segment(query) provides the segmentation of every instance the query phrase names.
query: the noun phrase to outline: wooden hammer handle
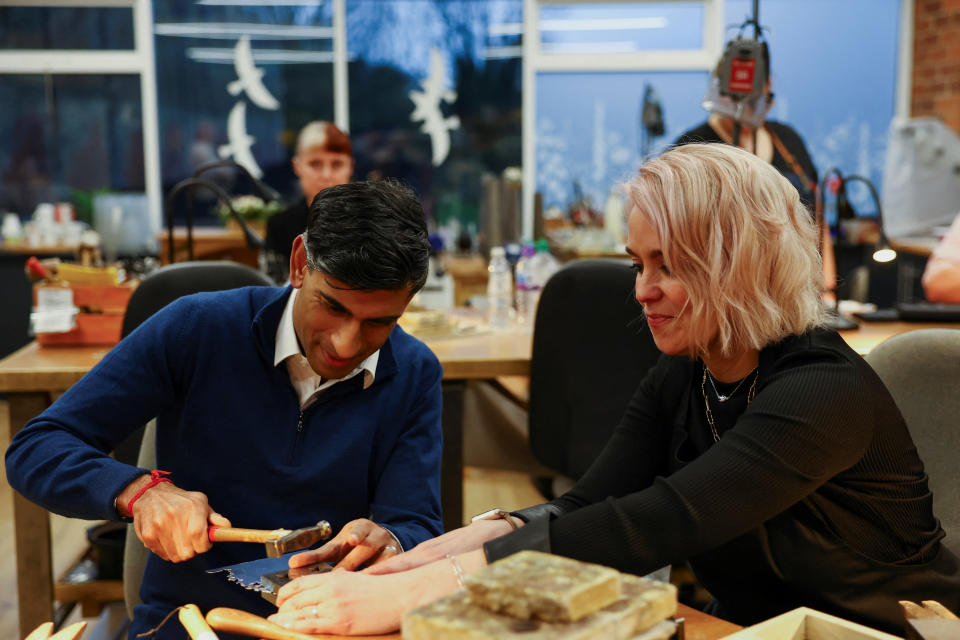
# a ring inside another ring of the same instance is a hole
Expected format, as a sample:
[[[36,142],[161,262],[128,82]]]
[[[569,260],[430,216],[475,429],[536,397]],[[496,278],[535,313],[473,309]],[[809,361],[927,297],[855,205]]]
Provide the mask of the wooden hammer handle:
[[[217,636],[206,622],[199,608],[194,604],[188,604],[181,607],[178,612],[178,618],[192,640],[217,640]]]
[[[280,538],[291,531],[287,529],[264,530],[254,529],[246,529],[210,526],[208,528],[208,537],[211,542],[248,542],[263,543]]]
[[[222,607],[217,607],[209,611],[206,616],[207,623],[214,629],[228,633],[257,637],[266,640],[316,640],[316,637],[288,630],[261,617],[245,611]]]

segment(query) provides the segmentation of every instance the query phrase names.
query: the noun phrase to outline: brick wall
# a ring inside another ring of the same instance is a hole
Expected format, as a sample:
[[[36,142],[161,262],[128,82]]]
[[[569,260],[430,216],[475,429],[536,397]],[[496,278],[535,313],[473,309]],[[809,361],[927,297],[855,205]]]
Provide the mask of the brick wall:
[[[960,135],[960,0],[915,0],[911,116],[935,116]]]

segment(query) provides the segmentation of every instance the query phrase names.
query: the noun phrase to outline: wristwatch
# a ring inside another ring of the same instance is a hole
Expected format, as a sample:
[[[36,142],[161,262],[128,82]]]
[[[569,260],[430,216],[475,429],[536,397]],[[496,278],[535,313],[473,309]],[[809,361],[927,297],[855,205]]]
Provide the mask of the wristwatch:
[[[495,508],[472,517],[470,522],[475,522],[479,520],[488,520],[503,519],[510,525],[511,529],[517,529],[518,527],[515,522],[513,522],[511,515],[508,511],[500,508]]]

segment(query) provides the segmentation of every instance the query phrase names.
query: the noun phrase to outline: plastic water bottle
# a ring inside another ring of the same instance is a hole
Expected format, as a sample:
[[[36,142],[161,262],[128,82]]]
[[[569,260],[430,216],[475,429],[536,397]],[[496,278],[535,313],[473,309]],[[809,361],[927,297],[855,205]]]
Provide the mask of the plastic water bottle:
[[[516,306],[518,319],[521,324],[532,327],[536,310],[536,300],[531,300],[531,290],[534,286],[533,261],[536,251],[533,243],[524,243],[521,251],[521,255],[516,265],[515,272],[516,294]]]
[[[487,292],[489,316],[488,321],[491,328],[498,329],[509,327],[513,298],[513,281],[510,266],[503,247],[492,247],[490,254],[488,285]]]
[[[536,242],[535,249],[536,253],[530,259],[529,276],[525,282],[526,290],[525,303],[529,313],[529,323],[533,324],[539,299],[543,289],[549,279],[560,267],[559,262],[549,253],[549,243],[544,237]]]

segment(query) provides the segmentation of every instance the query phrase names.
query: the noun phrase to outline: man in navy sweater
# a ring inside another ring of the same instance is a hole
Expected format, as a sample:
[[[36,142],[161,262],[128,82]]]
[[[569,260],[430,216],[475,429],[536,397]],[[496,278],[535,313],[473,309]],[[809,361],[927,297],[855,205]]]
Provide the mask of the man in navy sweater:
[[[314,199],[306,232],[293,242],[289,287],[252,287],[183,297],[155,314],[113,349],[85,377],[16,435],[6,455],[8,481],[23,495],[55,513],[89,519],[132,518],[138,536],[150,550],[130,638],[157,625],[178,605],[193,602],[205,611],[215,606],[236,607],[266,616],[273,608],[258,596],[204,570],[263,557],[263,545],[209,542],[207,525],[267,529],[304,527],[325,518],[340,532],[318,555],[349,569],[386,558],[440,533],[441,366],[429,349],[395,324],[427,277],[429,246],[422,207],[409,190],[393,182],[358,183],[330,187]],[[118,462],[107,454],[130,433],[156,416],[157,463],[167,476]],[[186,638],[179,624],[167,623],[157,638]]]

